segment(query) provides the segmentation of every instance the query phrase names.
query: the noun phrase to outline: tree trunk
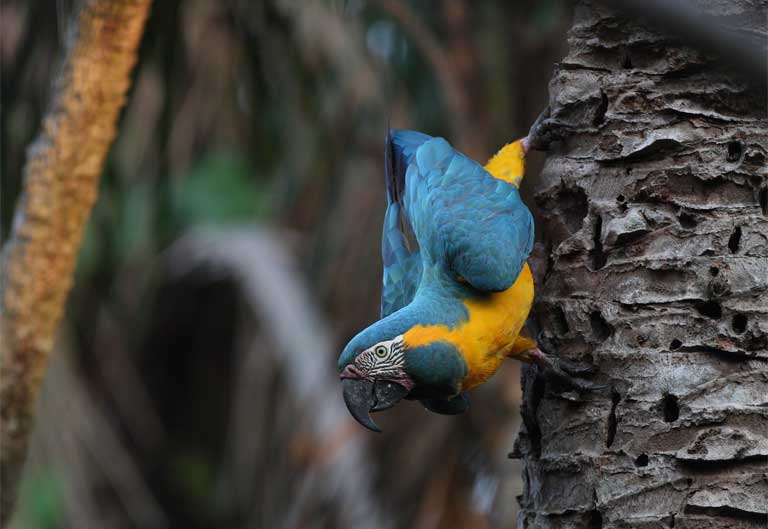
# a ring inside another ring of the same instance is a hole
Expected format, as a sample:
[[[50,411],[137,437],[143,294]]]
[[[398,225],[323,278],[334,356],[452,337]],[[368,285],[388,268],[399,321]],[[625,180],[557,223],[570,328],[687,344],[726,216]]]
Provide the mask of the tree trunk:
[[[564,140],[551,146],[536,199],[541,211],[539,230],[547,244],[540,266],[536,312],[544,329],[543,346],[565,358],[594,364],[595,380],[607,389],[580,395],[546,382],[530,367],[524,375],[524,428],[517,443],[525,464],[519,528],[764,528],[768,513],[768,350],[768,178],[768,123],[765,97],[719,69],[710,57],[597,6],[582,2],[576,7],[569,51],[549,86],[552,118],[568,131]],[[765,35],[766,2],[734,1],[713,4],[708,9],[744,34]]]
[[[2,333],[2,350],[0,354],[0,407],[2,492],[0,523],[3,527],[10,518],[32,423],[32,411],[71,284],[80,240],[98,190],[98,183],[103,163],[115,134],[117,119],[130,83],[130,73],[136,59],[136,52],[151,0],[86,0],[78,16],[77,33],[71,37],[62,74],[56,85],[53,105],[43,123],[40,135],[29,151],[24,173],[24,185],[11,235],[2,257],[2,315],[0,321]]]

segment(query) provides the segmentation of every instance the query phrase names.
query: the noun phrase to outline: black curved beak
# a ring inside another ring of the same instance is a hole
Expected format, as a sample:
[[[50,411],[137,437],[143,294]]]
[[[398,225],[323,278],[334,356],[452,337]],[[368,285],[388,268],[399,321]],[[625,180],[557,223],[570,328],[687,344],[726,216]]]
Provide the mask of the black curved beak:
[[[351,415],[363,426],[375,432],[381,432],[381,430],[371,418],[369,413],[388,409],[408,394],[408,390],[402,385],[389,381],[378,381],[374,383],[363,379],[343,378],[342,383],[344,400]]]

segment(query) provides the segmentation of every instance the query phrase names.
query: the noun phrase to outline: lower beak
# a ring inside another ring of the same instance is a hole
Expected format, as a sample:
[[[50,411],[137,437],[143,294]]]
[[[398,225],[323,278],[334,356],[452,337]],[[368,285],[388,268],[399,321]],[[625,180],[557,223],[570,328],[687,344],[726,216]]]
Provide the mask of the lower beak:
[[[363,426],[375,432],[381,432],[381,430],[371,418],[369,413],[388,409],[408,394],[408,389],[401,385],[390,381],[380,381],[372,382],[363,379],[345,378],[342,381],[344,400],[351,415]]]

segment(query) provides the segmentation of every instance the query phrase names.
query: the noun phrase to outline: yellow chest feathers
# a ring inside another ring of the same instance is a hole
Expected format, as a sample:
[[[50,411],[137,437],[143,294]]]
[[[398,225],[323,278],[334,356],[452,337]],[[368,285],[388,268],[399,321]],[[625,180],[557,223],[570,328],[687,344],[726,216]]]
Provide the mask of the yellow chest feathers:
[[[453,328],[443,325],[417,326],[404,333],[405,348],[411,348],[442,340],[453,344],[461,353],[467,365],[468,373],[462,384],[462,390],[468,390],[484,382],[493,375],[512,348],[528,316],[534,296],[533,280],[529,266],[526,264],[514,284],[505,291],[493,294],[481,300],[465,300],[464,304],[468,311],[468,320]]]

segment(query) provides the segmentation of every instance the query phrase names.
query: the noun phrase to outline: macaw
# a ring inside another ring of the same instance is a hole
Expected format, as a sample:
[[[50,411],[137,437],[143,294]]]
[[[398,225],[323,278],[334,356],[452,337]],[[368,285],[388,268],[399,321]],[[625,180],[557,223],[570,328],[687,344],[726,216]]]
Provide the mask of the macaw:
[[[455,150],[445,139],[409,130],[387,131],[385,146],[385,164],[387,203],[382,236],[383,282],[380,320],[356,335],[341,352],[338,364],[345,402],[354,419],[373,431],[381,431],[368,413],[385,410],[404,398],[419,400],[430,411],[443,414],[460,414],[470,407],[466,392],[489,380],[507,357],[554,366],[533,340],[521,334],[534,298],[534,282],[527,260],[534,242],[534,223],[531,213],[521,199],[518,187],[524,175],[527,138],[507,144],[484,167]]]

